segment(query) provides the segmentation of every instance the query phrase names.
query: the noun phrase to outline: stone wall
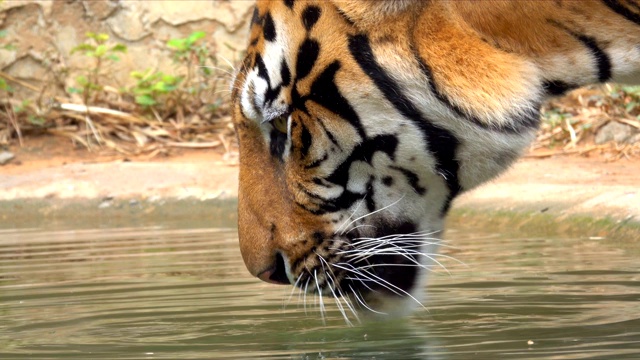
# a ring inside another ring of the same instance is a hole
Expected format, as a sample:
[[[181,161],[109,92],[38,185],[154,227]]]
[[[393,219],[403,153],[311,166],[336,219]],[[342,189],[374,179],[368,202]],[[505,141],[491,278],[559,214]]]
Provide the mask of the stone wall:
[[[130,71],[135,70],[155,69],[168,70],[172,65],[165,43],[172,38],[183,38],[195,31],[204,31],[208,36],[204,39],[219,59],[219,67],[228,67],[226,60],[236,63],[246,42],[248,23],[252,11],[253,1],[243,0],[152,0],[136,1],[114,0],[0,0],[0,29],[7,35],[0,39],[0,45],[10,43],[15,46],[13,50],[0,50],[0,70],[13,77],[37,87],[47,83],[49,88],[61,90],[73,84],[73,80],[81,68],[89,66],[87,58],[77,53],[72,55],[71,50],[77,45],[86,41],[85,33],[90,32],[109,34],[111,42],[126,44],[129,51],[121,56],[121,60],[104,70],[109,73],[109,82],[115,87],[131,84]]]

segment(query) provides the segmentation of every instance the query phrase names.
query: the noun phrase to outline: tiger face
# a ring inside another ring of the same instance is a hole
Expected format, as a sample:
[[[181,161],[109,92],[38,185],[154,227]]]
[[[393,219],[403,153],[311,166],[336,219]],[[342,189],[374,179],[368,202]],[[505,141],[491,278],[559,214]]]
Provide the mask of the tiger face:
[[[480,13],[472,11],[476,1],[320,1],[258,0],[251,24],[249,48],[232,87],[233,116],[240,149],[239,232],[241,253],[250,273],[268,282],[294,285],[309,293],[317,293],[345,300],[347,307],[375,313],[399,313],[411,308],[402,302],[418,302],[425,275],[440,264],[436,252],[445,217],[455,196],[492,178],[507,168],[530,142],[537,128],[540,105],[545,97],[599,79],[603,68],[578,32],[588,27],[575,20],[570,27],[559,25],[577,9],[556,10],[559,2],[524,5],[513,2],[516,10],[500,8],[504,2],[484,3]],[[493,33],[498,24],[477,17],[495,18],[505,10],[510,15],[499,17],[515,28],[522,19],[509,17],[516,11],[528,13],[529,31],[542,31],[534,44],[525,32],[521,45],[508,36],[501,38]],[[610,17],[617,14],[599,2],[580,1],[581,11],[595,11]],[[558,49],[542,53],[534,45],[552,38]],[[564,59],[577,65],[565,73],[553,67]],[[620,33],[608,43],[611,49],[624,47]],[[611,65],[618,59],[609,59],[608,79],[612,77]],[[628,53],[638,63],[638,49]],[[599,20],[593,16],[583,22]]]

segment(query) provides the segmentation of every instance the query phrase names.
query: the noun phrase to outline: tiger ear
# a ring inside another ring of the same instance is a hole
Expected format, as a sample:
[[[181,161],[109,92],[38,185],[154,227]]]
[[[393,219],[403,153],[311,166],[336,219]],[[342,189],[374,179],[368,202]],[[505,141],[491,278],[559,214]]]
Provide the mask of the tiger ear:
[[[409,11],[415,7],[422,5],[428,1],[422,0],[380,0],[376,1],[370,0],[332,0],[339,10],[353,22],[357,25],[365,26],[374,25],[384,20],[389,17],[398,16]]]

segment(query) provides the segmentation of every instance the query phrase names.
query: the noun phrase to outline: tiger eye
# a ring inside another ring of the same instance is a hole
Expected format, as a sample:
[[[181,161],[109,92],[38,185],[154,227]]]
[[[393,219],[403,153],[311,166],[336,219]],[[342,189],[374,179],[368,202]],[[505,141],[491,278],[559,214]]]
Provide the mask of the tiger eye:
[[[282,133],[287,134],[288,117],[286,116],[280,116],[272,121],[272,123],[276,130],[277,130]]]

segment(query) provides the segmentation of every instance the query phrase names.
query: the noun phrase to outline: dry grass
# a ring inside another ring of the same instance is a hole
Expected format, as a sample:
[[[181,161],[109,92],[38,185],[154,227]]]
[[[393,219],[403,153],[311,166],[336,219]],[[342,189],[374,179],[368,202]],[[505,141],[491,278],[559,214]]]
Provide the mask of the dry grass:
[[[37,96],[37,100],[27,103],[11,98],[0,99],[0,145],[19,142],[25,137],[46,134],[67,138],[74,143],[92,150],[110,151],[126,155],[136,155],[145,154],[152,157],[173,148],[216,148],[229,152],[236,148],[235,137],[226,102],[214,111],[206,106],[208,101],[221,103],[220,94],[208,94],[209,98],[200,98],[197,104],[168,104],[162,115],[139,106],[129,97],[112,88],[105,87],[102,95],[92,106],[85,106],[79,99],[70,97],[46,97],[43,90],[0,72],[0,77],[13,85],[27,89]],[[596,145],[594,141],[597,130],[609,122],[616,121],[640,129],[640,92],[639,88],[607,85],[578,90],[548,103],[544,108],[542,126],[528,156],[539,157],[567,154],[577,154],[604,153],[612,159],[616,159],[640,155],[640,144],[612,144]],[[221,82],[229,76],[223,74]]]
[[[595,86],[577,90],[549,102],[543,109],[543,116],[541,128],[528,156],[535,157],[542,157],[566,154],[576,154],[587,155],[592,152],[596,152],[607,155],[611,160],[640,155],[640,144],[617,144],[612,142],[605,144],[595,144],[595,138],[598,130],[610,122],[618,122],[640,129],[640,88],[606,84],[602,86]]]
[[[45,95],[42,90],[0,71],[0,76],[13,86],[26,89],[37,95],[37,99],[27,102],[18,100],[10,96],[0,100],[0,144],[21,143],[24,137],[50,135],[68,139],[77,145],[94,151],[119,153],[125,155],[142,155],[154,156],[173,148],[217,148],[229,153],[234,145],[235,137],[228,110],[224,105],[212,110],[207,103],[221,103],[220,95],[212,92],[205,93],[195,101],[183,102],[179,104],[165,104],[162,114],[138,105],[130,95],[106,86],[92,105],[87,106],[78,98]],[[222,83],[229,77],[225,75],[221,79]]]

